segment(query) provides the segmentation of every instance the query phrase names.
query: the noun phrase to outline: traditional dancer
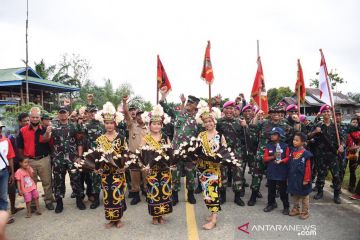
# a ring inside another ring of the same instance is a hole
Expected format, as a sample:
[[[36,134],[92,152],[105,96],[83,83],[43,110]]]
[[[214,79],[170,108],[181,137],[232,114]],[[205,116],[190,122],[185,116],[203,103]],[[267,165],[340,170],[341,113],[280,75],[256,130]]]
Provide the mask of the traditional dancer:
[[[123,225],[121,219],[126,209],[125,194],[126,189],[125,168],[129,166],[131,162],[128,156],[128,148],[125,137],[116,132],[116,127],[124,118],[122,114],[116,111],[114,106],[109,101],[103,106],[103,110],[98,113],[96,117],[100,122],[104,123],[105,129],[105,133],[96,139],[97,148],[84,153],[84,160],[75,166],[85,169],[94,169],[96,173],[100,175],[101,179],[101,185],[103,192],[103,199],[105,211],[105,218],[110,222],[104,225],[107,228],[111,228],[113,225],[120,229]]]
[[[162,129],[164,125],[170,122],[170,118],[164,113],[163,109],[159,104],[150,112],[146,112],[142,114],[143,121],[149,125],[149,133],[143,138],[142,147],[138,153],[140,166],[147,174],[146,181],[147,201],[149,214],[153,217],[152,224],[156,225],[165,223],[163,216],[172,212],[172,179],[170,169],[170,167],[173,163],[172,157],[173,153],[172,146],[168,137],[164,134],[162,134]]]
[[[216,130],[216,119],[221,118],[221,111],[217,108],[213,108],[210,110],[206,102],[200,101],[196,118],[197,122],[205,127],[206,131],[201,132],[197,139],[193,137],[189,143],[186,142],[181,144],[179,150],[175,152],[176,158],[179,154],[184,159],[192,159],[196,161],[197,170],[200,172],[200,180],[202,185],[204,201],[211,215],[206,218],[207,223],[203,225],[204,229],[209,230],[213,229],[217,223],[217,217],[218,213],[221,209],[219,195],[219,189],[221,186],[221,165],[232,164],[241,169],[241,165],[239,160],[235,158],[235,154],[228,149],[227,148],[225,137]]]

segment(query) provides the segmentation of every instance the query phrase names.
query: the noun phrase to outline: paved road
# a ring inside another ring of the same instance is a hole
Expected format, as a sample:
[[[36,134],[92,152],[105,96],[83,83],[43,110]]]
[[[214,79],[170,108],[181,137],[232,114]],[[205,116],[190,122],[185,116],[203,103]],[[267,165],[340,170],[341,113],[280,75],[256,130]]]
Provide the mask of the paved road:
[[[147,206],[143,198],[141,203],[135,206],[129,206],[123,218],[124,225],[123,229],[104,229],[103,224],[105,223],[104,214],[102,206],[95,210],[88,209],[83,211],[78,210],[75,206],[75,200],[70,198],[68,192],[64,201],[65,207],[63,214],[56,214],[45,209],[43,202],[40,203],[43,210],[43,216],[34,216],[30,219],[25,219],[25,210],[15,214],[16,220],[14,224],[8,225],[7,232],[9,239],[24,239],[28,240],[37,239],[45,240],[68,239],[88,240],[95,239],[100,240],[123,239],[134,240],[138,239],[175,240],[198,239],[204,240],[209,239],[234,239],[238,240],[247,239],[312,239],[341,240],[360,239],[360,202],[351,202],[345,199],[341,205],[333,204],[330,193],[326,193],[324,200],[320,201],[311,200],[311,217],[305,221],[294,217],[281,215],[281,201],[277,199],[279,208],[270,213],[265,213],[261,210],[265,207],[267,189],[263,186],[262,191],[265,198],[259,200],[257,205],[253,207],[239,207],[232,202],[233,194],[230,188],[227,189],[228,197],[228,202],[222,206],[222,210],[217,227],[211,231],[202,230],[201,227],[207,214],[207,210],[200,195],[196,196],[197,204],[193,206],[185,202],[185,194],[182,190],[180,197],[180,203],[174,208],[174,212],[166,217],[168,224],[155,226],[151,225],[151,218],[147,212]],[[249,189],[244,199],[249,199]],[[20,197],[17,204],[24,204]],[[89,202],[85,202],[88,208]],[[239,230],[240,225],[243,230]],[[305,236],[298,235],[303,233]]]

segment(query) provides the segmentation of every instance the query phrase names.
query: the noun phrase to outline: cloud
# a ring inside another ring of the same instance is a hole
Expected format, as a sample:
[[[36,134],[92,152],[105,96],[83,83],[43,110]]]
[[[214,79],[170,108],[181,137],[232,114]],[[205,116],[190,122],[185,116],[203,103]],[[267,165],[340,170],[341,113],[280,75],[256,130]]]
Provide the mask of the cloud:
[[[42,58],[49,63],[55,63],[63,53],[77,53],[89,60],[93,68],[90,77],[100,84],[104,78],[110,78],[116,87],[125,81],[131,83],[137,92],[151,101],[155,102],[156,55],[160,54],[161,58],[174,89],[169,98],[177,102],[179,93],[207,96],[207,86],[199,79],[207,39],[212,41],[212,48],[211,52],[215,78],[213,89],[214,94],[219,93],[227,97],[233,97],[242,91],[249,96],[256,70],[256,40],[260,38],[260,49],[267,88],[286,86],[294,88],[296,77],[296,62],[299,57],[302,63],[306,80],[315,77],[320,65],[320,55],[318,49],[323,48],[329,69],[335,69],[349,83],[338,88],[344,92],[359,89],[360,85],[357,80],[360,72],[359,66],[360,42],[359,31],[360,23],[357,11],[359,7],[358,1],[303,1],[299,2],[287,1],[157,1],[94,1],[76,0],[50,1],[30,0],[30,26],[29,30],[30,62],[38,61]],[[25,54],[25,1],[5,0],[0,10],[0,31],[7,34],[0,38],[0,68],[20,66]]]

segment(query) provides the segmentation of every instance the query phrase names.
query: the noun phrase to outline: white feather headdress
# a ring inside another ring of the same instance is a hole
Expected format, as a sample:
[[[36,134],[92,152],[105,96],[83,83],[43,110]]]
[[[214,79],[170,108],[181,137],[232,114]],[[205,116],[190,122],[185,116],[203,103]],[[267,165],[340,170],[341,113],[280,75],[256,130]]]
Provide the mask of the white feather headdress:
[[[95,117],[98,120],[103,123],[105,122],[103,121],[115,121],[117,125],[118,124],[125,119],[122,113],[116,111],[115,107],[114,106],[111,102],[107,102],[103,105],[103,109],[100,111],[98,111]]]
[[[155,106],[151,112],[145,112],[141,115],[143,122],[148,123],[156,121],[160,121],[164,123],[162,124],[166,124],[170,123],[171,119],[166,113],[164,113],[162,106],[159,104]]]
[[[196,120],[198,124],[203,124],[203,120],[206,118],[212,117],[211,118],[214,120],[215,124],[220,117],[221,117],[221,113],[220,109],[216,108],[217,107],[212,107],[210,112],[210,109],[208,105],[208,103],[201,99],[197,107],[198,109],[198,111],[195,117]]]

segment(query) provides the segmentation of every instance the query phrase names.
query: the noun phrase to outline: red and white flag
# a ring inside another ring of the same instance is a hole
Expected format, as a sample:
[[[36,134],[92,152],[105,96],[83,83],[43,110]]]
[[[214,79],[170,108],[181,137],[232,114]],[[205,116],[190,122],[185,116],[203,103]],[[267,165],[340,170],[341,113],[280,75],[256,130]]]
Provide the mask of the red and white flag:
[[[334,104],[331,101],[332,98],[333,100],[333,97],[331,89],[330,80],[328,74],[327,68],[324,56],[322,50],[323,49],[320,49],[321,57],[321,61],[319,73],[319,84],[320,96],[320,100],[326,104],[327,104],[331,106]]]

